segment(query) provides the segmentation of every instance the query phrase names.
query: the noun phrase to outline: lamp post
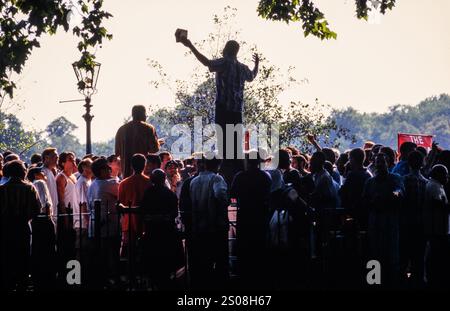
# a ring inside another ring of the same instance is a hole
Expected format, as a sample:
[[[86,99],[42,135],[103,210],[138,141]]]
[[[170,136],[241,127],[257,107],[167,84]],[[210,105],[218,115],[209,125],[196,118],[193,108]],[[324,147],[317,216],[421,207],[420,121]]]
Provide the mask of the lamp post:
[[[84,106],[86,111],[84,115],[82,116],[86,123],[86,154],[92,154],[91,131],[91,122],[94,116],[91,113],[91,96],[97,92],[96,86],[100,70],[101,64],[97,62],[94,62],[93,67],[88,69],[78,65],[78,61],[72,64],[78,83],[77,81],[78,88],[80,93],[84,95],[85,99],[84,98],[85,103]]]

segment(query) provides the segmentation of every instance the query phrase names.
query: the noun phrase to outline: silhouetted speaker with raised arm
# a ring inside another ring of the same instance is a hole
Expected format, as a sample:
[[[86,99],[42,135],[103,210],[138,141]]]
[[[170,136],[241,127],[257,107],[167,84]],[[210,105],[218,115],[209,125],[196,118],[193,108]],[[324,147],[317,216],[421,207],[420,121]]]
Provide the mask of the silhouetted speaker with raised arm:
[[[244,88],[245,82],[252,82],[258,73],[259,61],[259,55],[253,54],[254,66],[253,70],[238,61],[237,56],[240,47],[237,41],[231,40],[226,43],[222,53],[224,57],[211,60],[199,52],[187,37],[187,31],[178,29],[176,33],[176,39],[191,50],[198,60],[212,72],[216,73],[215,122],[218,130],[222,132],[222,140],[218,134],[218,155],[224,158],[223,167],[228,167],[236,169],[239,162],[232,161],[238,159],[243,159],[243,128],[238,126],[243,123],[243,108]],[[228,181],[227,174],[225,174],[225,178],[230,185],[233,173]],[[226,125],[229,125],[228,135]]]

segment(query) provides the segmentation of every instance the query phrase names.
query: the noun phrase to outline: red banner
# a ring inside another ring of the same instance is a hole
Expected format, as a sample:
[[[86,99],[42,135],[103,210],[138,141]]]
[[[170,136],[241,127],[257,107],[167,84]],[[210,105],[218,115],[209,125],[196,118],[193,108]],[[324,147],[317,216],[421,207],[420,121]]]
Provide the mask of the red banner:
[[[249,130],[247,130],[245,131],[244,144],[244,151],[249,151],[250,147],[250,134]]]
[[[432,148],[433,139],[433,135],[414,134],[410,134],[398,133],[398,150],[400,150],[400,146],[405,142],[412,142],[416,144],[417,146],[421,146],[429,150]]]

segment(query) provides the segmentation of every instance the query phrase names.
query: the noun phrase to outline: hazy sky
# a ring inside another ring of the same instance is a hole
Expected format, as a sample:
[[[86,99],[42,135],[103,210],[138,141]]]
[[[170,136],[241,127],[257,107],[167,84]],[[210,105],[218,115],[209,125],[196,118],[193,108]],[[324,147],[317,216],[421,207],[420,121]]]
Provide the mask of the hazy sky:
[[[238,9],[237,27],[242,29],[241,39],[257,45],[259,50],[273,63],[282,68],[292,65],[296,67],[295,77],[299,79],[307,78],[309,83],[300,86],[283,95],[282,100],[299,100],[312,103],[315,98],[335,108],[351,106],[362,111],[386,111],[387,107],[394,104],[414,105],[429,96],[450,92],[450,20],[447,15],[450,10],[450,0],[398,0],[397,7],[382,18],[380,24],[372,25],[356,19],[353,0],[315,0],[338,35],[338,40],[322,41],[314,37],[304,38],[299,24],[264,21],[256,15],[257,0],[188,0],[166,1],[144,0],[107,0],[104,7],[115,16],[106,24],[115,37],[97,50],[97,58],[102,65],[98,86],[99,91],[93,98],[93,141],[103,141],[113,137],[117,129],[130,114],[131,108],[134,104],[153,105],[174,105],[173,95],[167,90],[154,90],[148,82],[155,77],[153,70],[149,67],[147,59],[157,59],[173,78],[187,79],[197,65],[194,57],[184,57],[185,47],[174,41],[175,28],[189,29],[189,37],[194,41],[203,40],[212,29],[212,17],[214,13],[220,14],[225,6],[229,5]],[[75,76],[70,64],[79,58],[76,41],[71,35],[62,32],[57,35],[43,38],[40,49],[34,50],[20,79],[15,101],[23,106],[17,113],[28,128],[42,129],[55,118],[63,115],[80,127],[76,133],[83,143],[85,139],[82,103],[59,104],[59,100],[77,99],[82,97],[77,93]]]

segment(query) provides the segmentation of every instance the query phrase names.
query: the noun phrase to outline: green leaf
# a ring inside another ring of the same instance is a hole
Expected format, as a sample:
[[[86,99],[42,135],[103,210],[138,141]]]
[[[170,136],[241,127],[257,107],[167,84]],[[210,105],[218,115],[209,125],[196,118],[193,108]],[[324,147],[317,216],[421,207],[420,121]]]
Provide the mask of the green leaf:
[[[86,3],[83,3],[81,7],[82,12],[84,13],[88,13],[89,9]]]

